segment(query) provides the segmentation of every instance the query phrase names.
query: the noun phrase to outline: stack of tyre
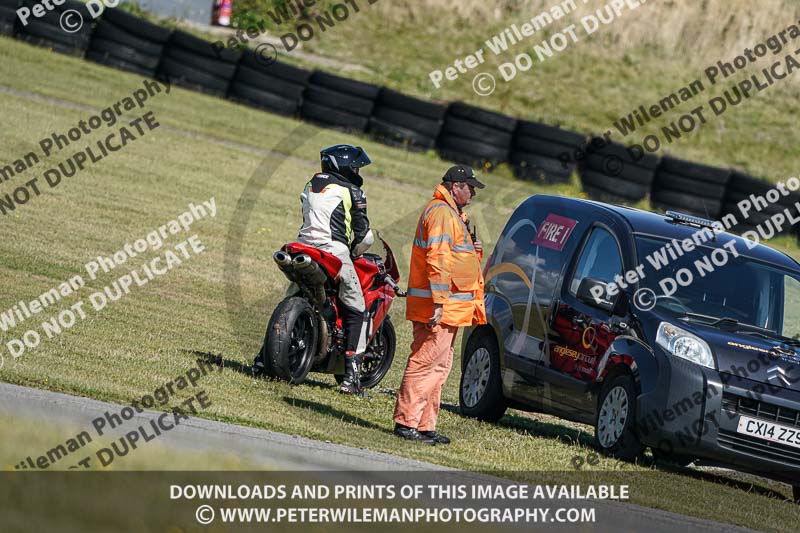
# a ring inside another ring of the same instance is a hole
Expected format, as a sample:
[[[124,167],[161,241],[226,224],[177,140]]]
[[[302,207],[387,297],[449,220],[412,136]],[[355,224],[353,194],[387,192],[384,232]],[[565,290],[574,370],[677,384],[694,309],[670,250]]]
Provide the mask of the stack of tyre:
[[[171,36],[165,48],[159,68],[159,74],[167,77],[174,83],[180,86],[223,97],[227,95],[229,86],[237,70],[237,65],[242,52],[225,48],[216,53],[211,43],[180,30],[176,30]]]
[[[38,18],[31,14],[25,25],[19,24],[18,33],[21,38],[33,44],[49,48],[60,53],[78,56],[83,56],[89,45],[92,29],[93,17],[84,3],[73,0],[67,0],[59,5],[52,4],[53,10],[47,10],[43,16]],[[23,0],[22,5],[32,10],[37,5],[39,9],[43,9],[39,1],[29,0]]]
[[[657,169],[653,185],[652,201],[653,205],[668,210],[677,210],[690,213],[709,218],[716,219],[721,213],[727,186],[731,176],[730,169],[707,166],[668,156],[664,156]]]
[[[146,21],[118,9],[107,8],[96,25],[86,57],[91,60],[104,65],[150,77],[155,77],[163,50],[171,35],[172,31],[167,28]]]
[[[454,102],[448,108],[437,144],[437,150],[442,157],[456,162],[479,166],[485,165],[492,166],[508,161],[513,136],[517,123],[515,118],[459,102]]]
[[[530,180],[548,183],[561,183],[569,181],[572,173],[575,169],[576,154],[579,154],[585,141],[584,136],[573,132],[531,121],[519,121],[515,130],[510,159],[517,177],[524,180]]]
[[[19,0],[0,0],[0,35],[14,36],[16,29],[16,25],[17,15],[16,10],[20,4]]]
[[[352,132],[365,132],[381,87],[379,86],[342,77],[319,71],[314,71],[308,81],[303,97],[301,108],[301,116],[306,120],[325,126]]]
[[[306,83],[311,73],[310,71],[275,61],[270,63],[265,62],[253,50],[246,50],[242,56],[229,92],[230,99],[283,115],[294,116],[299,109]]]
[[[780,193],[773,185],[765,181],[734,170],[728,185],[722,212],[723,216],[731,214],[735,216],[738,223],[732,230],[739,233],[754,230],[761,226],[766,238],[771,238],[770,234],[773,228],[779,233],[800,233],[800,227],[791,227],[787,221],[780,229],[767,221],[775,214],[783,213],[788,207],[793,218],[800,217],[796,203],[800,201],[800,194],[792,192],[785,196]],[[766,205],[762,202],[754,202],[750,195],[766,198]]]
[[[582,185],[591,198],[607,201],[625,203],[635,203],[643,199],[651,193],[659,160],[657,156],[624,146],[599,137],[593,137],[583,148],[582,153],[578,155]]]
[[[369,121],[368,132],[374,137],[388,144],[402,146],[412,149],[425,150],[434,148],[442,126],[447,107],[442,104],[428,102],[385,88],[381,88],[372,116]]]

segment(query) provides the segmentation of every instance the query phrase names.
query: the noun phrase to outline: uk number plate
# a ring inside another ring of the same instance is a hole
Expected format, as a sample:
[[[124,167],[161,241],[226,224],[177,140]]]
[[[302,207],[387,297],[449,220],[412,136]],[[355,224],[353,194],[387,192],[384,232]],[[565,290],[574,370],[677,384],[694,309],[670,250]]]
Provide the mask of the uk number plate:
[[[738,423],[737,432],[743,434],[771,441],[798,448],[800,448],[800,429],[744,416],[741,416]]]

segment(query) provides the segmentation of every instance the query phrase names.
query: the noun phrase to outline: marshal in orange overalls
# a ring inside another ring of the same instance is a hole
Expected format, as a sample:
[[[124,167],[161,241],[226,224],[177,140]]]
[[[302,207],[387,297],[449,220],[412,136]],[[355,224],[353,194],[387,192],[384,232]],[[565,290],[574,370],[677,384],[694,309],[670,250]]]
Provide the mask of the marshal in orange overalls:
[[[413,322],[413,343],[394,412],[394,422],[421,431],[435,431],[442,388],[451,370],[456,333],[459,327],[486,323],[483,288],[484,282],[480,266],[480,259],[466,225],[466,214],[460,213],[450,193],[440,184],[420,217],[412,249],[408,289],[406,318]],[[430,328],[427,324],[434,311],[434,303],[443,305],[443,317],[439,325]]]

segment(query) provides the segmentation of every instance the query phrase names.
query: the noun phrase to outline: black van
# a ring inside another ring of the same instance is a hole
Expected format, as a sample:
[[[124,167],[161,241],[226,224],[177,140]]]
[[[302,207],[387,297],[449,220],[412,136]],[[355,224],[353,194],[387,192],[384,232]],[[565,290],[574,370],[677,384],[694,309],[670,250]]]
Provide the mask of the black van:
[[[628,460],[638,457],[648,445],[656,455],[686,465],[695,460],[736,468],[793,484],[796,500],[800,495],[800,265],[785,254],[722,231],[721,223],[672,212],[662,215],[630,208],[570,198],[536,195],[519,205],[501,235],[485,268],[487,325],[466,329],[463,343],[460,407],[463,414],[492,422],[502,417],[507,407],[544,412],[595,426],[598,449]]]

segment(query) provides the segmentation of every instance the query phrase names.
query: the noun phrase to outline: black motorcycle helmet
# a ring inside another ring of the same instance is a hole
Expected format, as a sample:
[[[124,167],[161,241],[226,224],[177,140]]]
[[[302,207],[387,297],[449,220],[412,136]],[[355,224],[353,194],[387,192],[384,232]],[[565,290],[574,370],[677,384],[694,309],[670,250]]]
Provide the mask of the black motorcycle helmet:
[[[365,151],[360,147],[342,144],[329,147],[321,151],[321,168],[323,172],[334,172],[339,174],[358,187],[362,186],[363,180],[359,173],[359,169],[370,164],[371,160]]]

